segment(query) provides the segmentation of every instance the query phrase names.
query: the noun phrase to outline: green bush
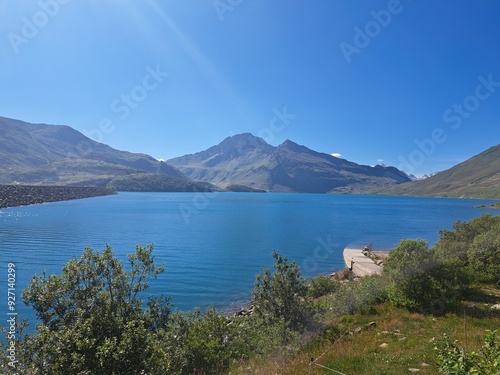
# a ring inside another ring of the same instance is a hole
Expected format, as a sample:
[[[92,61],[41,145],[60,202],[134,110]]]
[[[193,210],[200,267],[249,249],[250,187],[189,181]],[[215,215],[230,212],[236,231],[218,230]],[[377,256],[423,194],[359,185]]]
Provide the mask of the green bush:
[[[19,345],[23,349],[19,351],[20,368],[27,369],[26,373],[62,374],[123,374],[139,374],[145,371],[153,373],[168,373],[168,367],[162,360],[165,354],[152,344],[159,333],[166,325],[170,312],[169,299],[161,298],[150,298],[147,309],[143,309],[143,303],[138,294],[148,289],[148,279],[153,278],[163,271],[163,266],[157,267],[152,256],[153,245],[145,247],[137,246],[135,253],[129,256],[130,269],[126,270],[121,262],[115,258],[110,246],[100,253],[87,248],[81,258],[71,260],[64,266],[62,275],[50,275],[34,276],[29,285],[22,293],[24,302],[35,309],[36,314],[41,322],[37,327],[37,332],[26,337]]]
[[[475,279],[481,282],[488,283],[500,283],[500,221],[489,230],[475,236],[468,253],[468,257],[470,265],[470,269],[473,274]]]
[[[445,335],[441,347],[437,348],[438,352],[437,358],[439,367],[438,369],[439,373],[447,375],[496,375],[500,374],[500,345],[498,341],[497,331],[489,333],[485,338],[482,348],[478,351],[467,352],[458,341],[451,342],[449,336]]]
[[[257,355],[267,355],[279,352],[284,346],[293,342],[297,339],[298,333],[289,328],[289,324],[282,319],[277,319],[270,321],[257,315],[252,315],[251,317],[245,318],[244,322],[237,326],[240,333],[239,339],[241,342],[235,344],[240,348],[241,358],[250,357]]]
[[[340,284],[340,287],[332,294],[330,307],[334,314],[338,316],[349,314],[359,313],[366,314],[371,312],[374,304],[384,301],[387,297],[387,293],[388,279],[382,276],[371,276],[369,277],[365,277],[359,280]]]
[[[479,217],[467,222],[458,221],[453,224],[454,231],[444,230],[440,231],[440,237],[434,248],[434,251],[438,259],[456,270],[460,268],[467,273],[468,282],[487,282],[494,283],[500,280],[499,262],[500,256],[500,241],[499,237],[500,227],[500,216],[495,216],[483,214]]]
[[[252,303],[255,308],[255,312],[259,317],[264,318],[270,321],[277,321],[284,320],[293,329],[301,329],[306,326],[311,314],[311,306],[307,299],[307,287],[305,281],[302,277],[298,265],[294,262],[288,264],[288,258],[282,256],[276,251],[272,253],[276,261],[274,265],[275,270],[273,274],[270,269],[266,269],[256,276],[255,287],[254,285]]]
[[[443,313],[451,306],[457,302],[463,290],[463,286],[458,273],[441,262],[437,261],[433,251],[429,251],[426,241],[405,239],[400,241],[396,249],[391,251],[384,267],[384,272],[392,282],[388,289],[388,298],[391,303],[398,307],[404,308],[410,311],[436,314],[439,315]]]
[[[231,353],[229,349],[232,339],[230,329],[225,318],[220,315],[213,309],[209,309],[205,314],[197,317],[191,324],[186,338],[187,370],[193,369],[193,373],[196,373],[194,369],[201,373],[210,374],[217,374],[221,373],[228,368],[230,361]]]
[[[334,293],[340,287],[340,283],[330,277],[326,276],[320,276],[312,279],[311,283],[308,288],[308,293],[311,297],[316,298]]]

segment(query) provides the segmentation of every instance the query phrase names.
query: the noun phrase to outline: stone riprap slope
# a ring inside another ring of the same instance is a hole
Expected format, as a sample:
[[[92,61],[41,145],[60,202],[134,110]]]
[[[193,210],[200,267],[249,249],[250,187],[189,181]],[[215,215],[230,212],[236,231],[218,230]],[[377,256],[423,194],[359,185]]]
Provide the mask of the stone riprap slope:
[[[0,185],[0,209],[3,208],[28,205],[52,202],[70,200],[117,194],[114,190],[105,188],[95,187],[73,187],[51,186],[37,186],[15,185]]]

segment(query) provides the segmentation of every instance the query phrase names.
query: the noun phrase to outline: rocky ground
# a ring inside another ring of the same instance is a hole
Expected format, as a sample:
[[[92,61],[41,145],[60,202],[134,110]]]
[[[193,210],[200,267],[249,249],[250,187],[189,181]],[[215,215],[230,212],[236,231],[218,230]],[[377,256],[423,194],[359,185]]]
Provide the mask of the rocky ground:
[[[86,198],[109,195],[116,194],[114,190],[97,187],[74,187],[52,186],[36,186],[14,185],[0,185],[0,209],[3,208],[28,205],[60,201]]]

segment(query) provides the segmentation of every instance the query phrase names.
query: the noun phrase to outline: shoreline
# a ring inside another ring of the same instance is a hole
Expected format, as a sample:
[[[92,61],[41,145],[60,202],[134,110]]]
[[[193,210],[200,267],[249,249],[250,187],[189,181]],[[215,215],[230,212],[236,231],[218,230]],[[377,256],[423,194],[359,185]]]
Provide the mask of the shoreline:
[[[490,209],[500,209],[500,202],[498,202],[493,204],[487,205],[476,206],[475,208],[480,208],[485,209],[483,208]]]
[[[116,195],[116,191],[107,188],[99,187],[43,186],[21,185],[0,185],[0,209],[17,207],[38,204],[89,198],[103,196]]]

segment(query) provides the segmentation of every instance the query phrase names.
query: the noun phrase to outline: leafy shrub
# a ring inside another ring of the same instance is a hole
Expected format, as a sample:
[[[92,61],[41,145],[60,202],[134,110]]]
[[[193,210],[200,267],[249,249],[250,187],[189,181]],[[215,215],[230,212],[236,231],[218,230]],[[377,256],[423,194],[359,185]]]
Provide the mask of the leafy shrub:
[[[34,276],[29,285],[22,293],[24,302],[34,308],[37,316],[41,322],[37,327],[37,333],[29,335],[20,344],[20,366],[37,373],[60,374],[90,373],[95,374],[114,374],[118,373],[139,374],[145,370],[160,373],[168,372],[167,366],[162,360],[164,354],[151,343],[165,326],[170,313],[169,298],[150,298],[147,309],[143,309],[143,303],[138,294],[148,289],[148,279],[153,278],[163,271],[163,266],[157,267],[152,256],[153,245],[145,247],[137,246],[135,253],[129,256],[130,270],[125,270],[122,263],[114,257],[111,247],[107,246],[105,250],[99,253],[87,247],[80,259],[70,260],[63,268],[62,275]]]
[[[500,221],[490,229],[474,237],[474,239],[468,253],[468,257],[470,265],[470,269],[475,276],[473,277],[481,282],[488,283],[500,283]]]
[[[209,374],[221,373],[228,368],[230,361],[230,351],[228,350],[231,343],[230,329],[225,318],[216,313],[214,309],[209,309],[205,314],[196,318],[190,325],[186,339],[187,369],[198,369],[199,372]]]
[[[277,321],[284,320],[293,329],[300,329],[306,325],[311,313],[310,304],[307,300],[307,287],[296,262],[288,263],[288,258],[282,256],[274,250],[273,255],[276,261],[274,265],[275,270],[273,274],[269,268],[262,271],[257,275],[253,292],[252,302],[255,307],[255,314],[270,321]]]
[[[320,276],[312,279],[311,283],[309,287],[308,293],[311,297],[316,298],[330,294],[334,292],[339,289],[340,284],[338,281],[334,280],[330,277],[326,276]]]
[[[410,311],[436,314],[439,315],[443,313],[452,305],[457,302],[464,288],[460,279],[460,273],[454,268],[448,267],[441,262],[437,261],[433,252],[429,250],[426,242],[422,240],[414,240],[407,239],[400,241],[396,249],[391,251],[384,267],[384,272],[392,282],[388,289],[388,300],[398,307],[404,308]]]
[[[458,221],[453,224],[454,231],[444,230],[440,231],[440,237],[434,248],[434,252],[440,261],[456,269],[462,268],[468,272],[468,282],[498,282],[500,278],[499,264],[500,252],[500,242],[499,238],[500,226],[500,216],[495,216],[483,214],[479,217],[467,222]]]
[[[471,374],[478,375],[496,375],[500,374],[500,345],[496,331],[490,333],[485,337],[483,347],[478,351],[474,351],[469,353],[462,347],[458,341],[451,342],[450,338],[446,334],[441,347],[435,349],[439,351],[437,357],[439,367],[438,370],[441,374],[450,375],[467,375]]]
[[[353,281],[341,284],[339,288],[331,295],[331,308],[335,315],[339,316],[348,314],[359,313],[365,314],[371,312],[374,304],[384,301],[387,297],[387,293],[388,279],[382,276],[372,276],[368,277],[365,277],[357,281]]]
[[[252,315],[244,323],[239,326],[240,335],[239,337],[242,342],[237,346],[245,348],[241,352],[243,356],[250,357],[255,355],[270,354],[278,352],[286,345],[294,341],[297,337],[298,333],[290,329],[289,324],[282,319],[277,319],[270,321],[257,315]]]

